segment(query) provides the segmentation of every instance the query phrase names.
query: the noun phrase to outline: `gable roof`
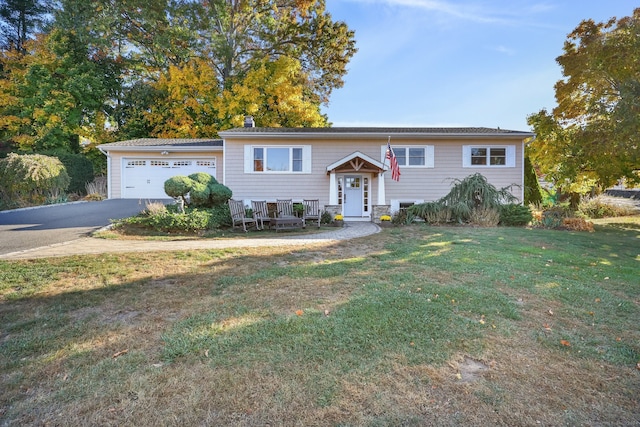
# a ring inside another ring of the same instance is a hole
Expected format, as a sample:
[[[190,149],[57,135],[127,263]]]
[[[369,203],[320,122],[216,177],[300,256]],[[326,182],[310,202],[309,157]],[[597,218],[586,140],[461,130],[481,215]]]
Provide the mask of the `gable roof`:
[[[352,170],[370,169],[376,172],[384,171],[388,169],[386,165],[369,156],[358,151],[357,151],[331,164],[326,167],[327,173],[340,168],[345,168]]]

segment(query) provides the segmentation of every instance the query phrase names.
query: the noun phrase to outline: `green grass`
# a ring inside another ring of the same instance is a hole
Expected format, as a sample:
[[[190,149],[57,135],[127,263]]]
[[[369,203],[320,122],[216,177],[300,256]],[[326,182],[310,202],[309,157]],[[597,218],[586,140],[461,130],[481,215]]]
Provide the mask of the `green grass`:
[[[252,424],[386,425],[436,423],[447,425],[478,423],[525,425],[532,419],[547,424],[633,423],[640,419],[636,389],[640,383],[635,365],[640,362],[640,232],[631,223],[601,224],[594,233],[515,228],[430,227],[421,225],[388,229],[378,235],[325,247],[243,249],[87,256],[0,263],[0,416],[15,424],[83,423],[158,425],[169,417],[177,423],[231,424],[241,418]],[[498,364],[491,375],[462,389],[451,370],[464,357]],[[602,410],[591,399],[599,393],[599,400],[614,405]]]

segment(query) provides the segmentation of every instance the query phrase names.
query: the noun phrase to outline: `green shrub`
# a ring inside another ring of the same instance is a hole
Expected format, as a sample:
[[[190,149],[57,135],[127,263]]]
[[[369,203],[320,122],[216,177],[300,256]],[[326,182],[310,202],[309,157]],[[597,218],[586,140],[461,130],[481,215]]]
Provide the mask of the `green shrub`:
[[[0,198],[11,201],[7,203],[16,206],[25,206],[42,204],[49,200],[56,200],[65,192],[69,185],[70,179],[61,161],[57,158],[38,154],[26,155],[20,155],[11,152],[6,158],[0,160]]]
[[[329,224],[332,222],[332,218],[330,213],[326,210],[322,212],[320,220],[321,224]]]
[[[217,184],[218,183],[216,179],[211,175],[207,173],[203,172],[199,172],[189,175],[188,177],[194,181],[205,185]]]
[[[156,214],[149,217],[149,225],[157,231],[172,232],[193,232],[202,231],[208,229],[210,217],[209,212],[202,210],[189,210],[188,212],[182,213],[173,213],[169,212]]]
[[[577,211],[577,216],[585,218],[593,218],[593,219],[625,216],[634,215],[636,211],[632,205],[622,204],[615,204],[602,197],[596,197],[583,200],[579,205]]]
[[[448,222],[451,216],[449,208],[440,202],[424,202],[426,203],[415,204],[407,208],[408,213],[423,219],[428,224],[439,224]]]
[[[217,229],[231,227],[232,223],[232,219],[230,213],[229,207],[226,203],[221,205],[217,205],[210,209],[210,220],[209,229]]]
[[[467,177],[461,181],[457,179],[453,181],[455,183],[450,192],[439,201],[450,209],[454,220],[461,223],[470,221],[475,210],[480,210],[484,215],[490,210],[499,211],[500,207],[503,203],[509,203],[516,200],[509,190],[512,187],[506,187],[499,190],[487,181],[483,175],[477,173]],[[475,214],[474,218],[485,216]]]
[[[483,227],[493,227],[497,226],[500,220],[500,213],[499,209],[483,207],[478,207],[480,208],[473,209],[469,216],[469,220],[470,224],[471,224]]]
[[[407,209],[401,209],[396,212],[392,217],[391,222],[395,225],[409,225],[413,223],[417,216]]]
[[[560,206],[556,206],[545,210],[542,212],[541,221],[541,225],[545,228],[558,228],[562,226],[564,218],[567,218],[568,210]]]
[[[211,206],[226,205],[227,201],[232,198],[232,192],[229,188],[224,185],[217,183],[209,185],[210,191],[210,200]]]
[[[454,185],[449,193],[437,201],[427,202],[413,205],[407,209],[409,213],[421,218],[428,224],[438,224],[453,221],[461,223],[469,222],[473,224],[484,226],[488,225],[497,226],[500,216],[501,205],[518,200],[509,190],[512,186],[506,187],[499,190],[487,181],[483,175],[477,173],[462,180],[454,180]]]
[[[509,226],[523,226],[528,224],[532,221],[533,217],[531,210],[528,206],[524,206],[519,204],[507,204],[500,207],[500,225]]]
[[[190,202],[193,206],[198,207],[208,207],[210,200],[210,187],[203,183],[194,181],[189,193],[190,197]]]
[[[195,182],[192,179],[186,176],[179,175],[170,178],[164,182],[164,187],[165,193],[169,196],[173,198],[181,198],[186,201],[186,196],[190,191]]]
[[[86,184],[94,181],[94,171],[93,164],[85,155],[74,153],[56,153],[50,155],[58,158],[64,166],[70,178],[70,183],[67,191],[71,193],[76,193],[82,195],[86,194]]]

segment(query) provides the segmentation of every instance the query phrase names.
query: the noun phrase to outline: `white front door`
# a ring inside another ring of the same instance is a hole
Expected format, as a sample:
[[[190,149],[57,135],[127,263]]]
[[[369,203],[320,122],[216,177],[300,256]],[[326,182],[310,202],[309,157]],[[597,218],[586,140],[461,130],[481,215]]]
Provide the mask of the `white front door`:
[[[362,176],[358,175],[345,175],[344,178],[343,207],[344,217],[361,217],[363,213],[363,199],[362,180]]]

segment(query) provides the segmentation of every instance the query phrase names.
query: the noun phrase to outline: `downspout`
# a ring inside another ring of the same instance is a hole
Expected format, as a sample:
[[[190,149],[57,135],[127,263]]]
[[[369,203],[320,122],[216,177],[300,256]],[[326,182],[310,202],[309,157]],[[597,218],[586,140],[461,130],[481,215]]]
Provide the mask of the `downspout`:
[[[108,154],[110,153],[99,146],[97,147],[99,151],[103,153],[107,158],[107,198],[110,199],[112,198],[111,173],[111,156]]]

